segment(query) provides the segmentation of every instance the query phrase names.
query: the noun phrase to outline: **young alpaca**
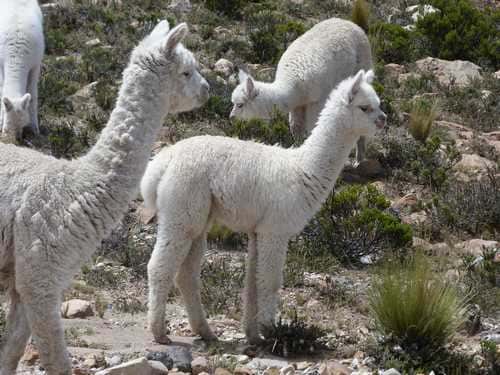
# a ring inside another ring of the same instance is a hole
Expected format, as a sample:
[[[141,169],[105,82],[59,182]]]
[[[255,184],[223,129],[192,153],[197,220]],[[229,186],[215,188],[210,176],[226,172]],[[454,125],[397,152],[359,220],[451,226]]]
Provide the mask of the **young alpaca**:
[[[42,20],[42,14],[37,0],[0,0],[0,98],[2,98],[0,108],[0,123],[2,127],[2,134],[19,138],[24,127],[31,126],[35,134],[39,133],[37,108],[38,96],[38,82],[44,50],[44,44]]]
[[[386,115],[379,108],[380,101],[371,85],[373,72],[360,71],[356,76],[344,80],[331,94],[319,118],[318,125],[301,147],[289,149],[226,137],[204,136],[189,138],[161,151],[148,166],[141,184],[141,191],[147,209],[156,210],[158,219],[158,236],[148,268],[149,288],[149,324],[156,340],[162,343],[168,343],[164,324],[166,300],[174,277],[184,299],[192,329],[206,340],[215,338],[206,321],[200,298],[200,263],[206,244],[206,235],[214,221],[221,223],[235,231],[246,232],[249,237],[249,251],[246,274],[244,318],[245,332],[250,342],[258,342],[260,328],[273,322],[278,304],[277,294],[282,282],[282,272],[289,239],[300,232],[320,207],[332,189],[351,148],[360,136],[373,136],[377,128],[384,127]]]
[[[278,64],[274,82],[270,83],[256,81],[246,73],[241,70],[239,75],[240,83],[233,92],[232,96],[233,108],[229,117],[246,119],[255,118],[269,119],[275,107],[284,113],[289,112],[290,129],[294,136],[303,137],[310,133],[317,121],[319,114],[331,91],[341,81],[362,69],[367,70],[372,68],[372,59],[370,46],[367,36],[361,28],[352,22],[337,18],[331,18],[317,24],[293,42],[282,56]],[[360,138],[357,147],[357,153],[356,158],[358,162],[364,160],[365,150],[365,138]]]
[[[179,43],[187,33],[187,24],[181,24],[169,32],[168,22],[162,21],[134,50],[123,76],[123,81],[115,107],[105,128],[95,146],[83,157],[70,161],[57,159],[31,150],[10,145],[0,144],[0,255],[0,289],[6,288],[10,296],[10,309],[7,321],[8,331],[0,361],[0,375],[13,375],[31,331],[40,354],[41,362],[48,375],[71,375],[71,368],[64,342],[64,334],[60,318],[60,307],[62,292],[69,284],[72,277],[126,212],[129,202],[136,197],[140,181],[149,159],[151,147],[167,112],[185,111],[200,106],[208,99],[208,84],[198,72],[194,56]]]

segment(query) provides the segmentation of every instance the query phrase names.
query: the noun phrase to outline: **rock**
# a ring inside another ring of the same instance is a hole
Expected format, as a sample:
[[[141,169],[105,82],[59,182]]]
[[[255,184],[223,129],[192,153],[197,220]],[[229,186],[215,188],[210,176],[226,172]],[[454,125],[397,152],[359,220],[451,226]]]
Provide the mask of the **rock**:
[[[100,354],[91,354],[87,356],[86,356],[83,362],[83,365],[89,368],[97,368],[102,367],[106,365],[106,362],[104,356]]]
[[[172,0],[168,6],[168,9],[176,13],[186,13],[190,12],[192,8],[192,3],[191,5],[190,0]]]
[[[413,193],[409,193],[395,201],[391,206],[394,209],[398,211],[404,209],[406,209],[410,211],[417,206],[419,201],[418,200],[417,196]]]
[[[264,369],[272,367],[280,368],[280,369],[288,366],[288,362],[283,360],[276,359],[262,358],[253,358],[247,365],[248,368],[260,370],[260,369]]]
[[[85,43],[86,46],[91,47],[97,46],[101,44],[101,42],[99,38],[94,38],[96,39],[92,39],[86,42]]]
[[[410,6],[405,9],[405,12],[410,15],[413,22],[416,23],[419,19],[424,17],[429,14],[440,12],[440,10],[430,5],[426,4],[422,6],[420,5],[416,5]]]
[[[96,372],[96,375],[151,375],[153,370],[151,366],[146,358],[142,357],[143,358],[136,359],[117,366],[100,371]]]
[[[481,78],[481,68],[472,62],[459,60],[451,61],[431,57],[427,57],[416,62],[417,69],[423,73],[429,73],[435,76],[442,85],[447,85],[454,84],[458,86],[468,86],[471,80]]]
[[[189,348],[184,346],[169,346],[165,349],[165,353],[173,360],[173,367],[176,367],[179,371],[191,373],[191,363],[193,359],[191,352]],[[160,360],[160,362],[164,362]]]
[[[473,239],[471,240],[465,241],[457,243],[455,247],[463,252],[468,253],[477,257],[482,255],[484,249],[492,250],[500,247],[500,243],[496,241],[479,239]]]
[[[32,367],[39,358],[39,353],[37,350],[33,345],[29,344],[26,348],[23,356],[22,359],[23,362]]]
[[[216,39],[224,39],[224,38],[232,36],[233,32],[232,34],[231,30],[222,26],[218,26],[213,29],[213,34]]]
[[[97,108],[97,104],[95,100],[96,87],[98,84],[97,80],[83,87],[75,93],[68,98],[72,105],[73,109],[76,113],[81,112],[86,112],[92,109]]]
[[[379,161],[376,159],[365,159],[359,163],[356,169],[356,173],[362,176],[371,177],[376,177],[381,175],[384,174],[384,170],[381,165]]]
[[[381,375],[401,375],[400,372],[393,368],[390,369],[385,371],[380,372]]]
[[[151,368],[151,375],[159,375],[168,374],[168,369],[162,362],[156,361],[148,361]]]
[[[242,354],[241,355],[237,355],[236,358],[237,363],[242,364],[243,364],[247,363],[250,359],[248,355]]]
[[[277,368],[273,367],[265,370],[262,374],[263,375],[280,375],[280,370]]]
[[[221,57],[214,65],[214,69],[213,67],[214,72],[222,75],[227,78],[233,73],[234,69],[234,64],[230,61],[226,59],[222,58]]]
[[[318,371],[320,375],[349,375],[353,372],[349,368],[342,364],[336,361],[329,361],[326,363],[322,363]]]
[[[157,361],[161,363],[169,369],[173,369],[174,362],[172,358],[165,352],[149,352],[146,354],[146,358],[150,361]]]
[[[232,375],[232,373],[228,370],[224,368],[216,368],[216,371],[215,369],[214,375]]]
[[[500,70],[497,71],[493,74],[496,79],[500,79]]]
[[[398,83],[401,84],[402,84],[410,79],[414,79],[417,80],[421,78],[422,77],[421,74],[419,74],[414,72],[410,72],[408,73],[404,73],[399,75],[398,79]]]
[[[90,316],[95,316],[90,302],[88,301],[78,299],[75,299],[64,302],[61,307],[61,311],[62,317],[70,319],[75,318],[86,318]]]
[[[192,375],[197,375],[203,372],[207,372],[209,367],[207,359],[203,357],[196,357],[191,363]]]
[[[255,372],[251,369],[245,366],[237,366],[234,370],[233,374],[236,375],[253,375],[254,373]]]
[[[415,225],[422,225],[427,224],[429,223],[429,219],[425,211],[421,210],[423,211],[414,212],[407,216],[403,216],[402,218],[402,222],[406,224]]]
[[[293,375],[295,372],[295,367],[293,365],[289,365],[285,367],[284,367],[279,371],[279,375]]]
[[[296,363],[296,366],[297,370],[301,371],[305,370],[311,366],[312,366],[312,363],[304,361]]]
[[[476,177],[481,175],[485,175],[488,171],[488,169],[495,169],[495,163],[487,159],[476,154],[463,154],[461,160],[452,168],[457,172],[462,173],[468,177]]]
[[[386,77],[390,79],[397,80],[401,74],[405,73],[406,69],[405,66],[393,63],[389,63],[391,64],[386,64],[384,67],[384,72]]]
[[[113,357],[106,358],[106,363],[108,367],[113,367],[118,365],[122,363],[123,360],[121,355],[117,354],[115,355],[111,356]]]

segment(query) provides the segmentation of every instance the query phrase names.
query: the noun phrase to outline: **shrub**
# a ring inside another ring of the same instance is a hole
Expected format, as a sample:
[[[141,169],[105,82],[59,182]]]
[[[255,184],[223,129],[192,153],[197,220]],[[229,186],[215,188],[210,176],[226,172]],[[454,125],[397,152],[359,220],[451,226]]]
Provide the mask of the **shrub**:
[[[425,143],[430,133],[433,123],[437,116],[437,106],[436,102],[432,103],[422,99],[413,103],[412,110],[410,114],[409,125],[409,131],[413,138],[421,143]]]
[[[443,349],[443,347],[451,338],[465,320],[466,304],[464,297],[460,297],[458,293],[444,278],[433,271],[430,262],[422,254],[417,253],[412,259],[401,265],[391,261],[381,268],[378,275],[374,280],[369,295],[370,309],[379,330],[384,334],[389,336],[407,351],[419,353],[425,353],[430,356]]]
[[[363,29],[367,34],[369,29],[369,9],[368,5],[365,0],[356,0],[353,7],[351,18],[352,21]]]
[[[385,23],[377,23],[370,28],[370,41],[372,45],[372,51],[377,61],[384,64],[391,63],[407,63],[411,61],[413,57],[412,45],[413,41],[411,32],[407,31],[400,25]]]
[[[467,60],[496,69],[500,64],[500,34],[499,30],[500,18],[500,11],[487,8],[480,10],[473,5],[470,0],[432,0],[431,5],[441,10],[419,19],[416,25],[415,34],[424,41],[421,45],[425,47],[421,54],[429,55],[450,60],[460,59]]]
[[[253,49],[253,53],[248,58],[256,63],[265,63],[276,64],[290,43],[306,31],[304,24],[290,19],[285,15],[277,11],[267,10],[259,10],[248,17],[247,24],[249,38]]]
[[[461,235],[465,233],[472,236],[484,235],[497,236],[500,231],[500,178],[495,175],[494,171],[490,171],[487,178],[477,181],[451,183],[447,188],[434,197],[432,204],[432,219],[436,227],[443,227],[456,234]]]
[[[242,14],[242,11],[245,5],[246,5],[251,1],[247,0],[205,0],[205,5],[209,10],[223,14],[231,18],[240,18]]]
[[[352,185],[337,193],[333,193],[327,200],[320,211],[305,229],[301,235],[305,248],[309,251],[311,256],[317,254],[329,254],[333,255],[343,262],[359,264],[362,257],[367,256],[376,257],[386,250],[396,250],[404,247],[412,240],[412,231],[408,225],[400,223],[399,219],[385,211],[389,206],[389,201],[371,185],[366,186]]]
[[[272,116],[271,120],[267,121],[259,119],[253,119],[248,121],[244,120],[235,120],[234,123],[230,123],[228,129],[224,129],[228,136],[234,136],[240,139],[248,140],[249,139],[255,140],[267,144],[278,144],[284,147],[291,147],[294,143],[293,137],[289,131],[288,122],[285,114],[275,111]]]
[[[226,256],[221,256],[211,261],[205,261],[202,266],[201,277],[202,281],[201,294],[202,302],[206,310],[209,315],[219,314],[223,313],[227,315],[237,315],[240,311],[241,306],[240,301],[240,293],[243,287],[244,281],[244,264],[234,265],[230,263],[230,257]]]
[[[489,340],[481,341],[481,350],[482,354],[485,359],[491,373],[491,374],[495,374],[500,373],[500,354],[497,349],[497,345],[496,342]]]
[[[315,353],[324,346],[319,340],[327,333],[318,326],[312,325],[308,326],[303,319],[299,319],[296,310],[290,321],[285,321],[280,317],[277,323],[269,327],[264,327],[263,332],[265,339],[265,347],[272,353],[280,356],[287,357],[294,354],[311,354]]]

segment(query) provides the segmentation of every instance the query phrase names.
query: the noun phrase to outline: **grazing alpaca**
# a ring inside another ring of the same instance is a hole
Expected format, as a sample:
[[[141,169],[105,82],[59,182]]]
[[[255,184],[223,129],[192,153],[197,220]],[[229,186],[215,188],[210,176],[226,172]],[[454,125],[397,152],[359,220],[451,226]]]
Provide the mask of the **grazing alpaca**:
[[[380,101],[371,85],[373,72],[360,71],[356,76],[344,80],[331,94],[319,118],[318,125],[301,147],[289,149],[226,137],[204,136],[189,138],[161,151],[148,166],[140,186],[146,208],[158,212],[158,234],[152,257],[148,265],[149,289],[149,324],[156,340],[168,344],[164,322],[166,301],[174,276],[184,299],[192,329],[206,340],[215,338],[206,321],[200,299],[200,263],[206,244],[206,235],[213,222],[221,223],[235,231],[246,232],[249,237],[249,253],[247,265],[244,317],[245,331],[250,342],[258,342],[260,328],[273,322],[278,302],[277,294],[282,282],[282,272],[289,239],[300,232],[321,206],[332,189],[351,148],[360,136],[373,136],[377,128],[384,127],[386,115],[379,108]]]
[[[301,138],[307,135],[315,126],[319,115],[332,89],[344,79],[355,74],[362,69],[367,70],[372,68],[372,61],[370,45],[367,37],[363,30],[355,24],[349,21],[337,18],[331,18],[317,24],[293,42],[282,56],[278,64],[274,82],[270,83],[256,81],[246,73],[241,70],[239,75],[240,83],[233,92],[232,97],[233,107],[230,116],[243,119],[258,118],[269,119],[275,107],[284,113],[289,112],[290,124],[290,129],[294,136]],[[362,137],[358,143],[356,159],[360,162],[364,159],[365,141]]]
[[[115,107],[96,145],[83,157],[70,161],[57,159],[31,150],[9,145],[0,144],[0,246],[0,288],[7,288],[10,298],[10,308],[7,321],[8,331],[0,361],[0,375],[13,375],[31,332],[40,355],[41,362],[48,375],[71,375],[71,369],[64,341],[64,334],[60,318],[60,308],[62,292],[83,264],[126,212],[129,202],[136,197],[140,181],[149,159],[152,144],[167,112],[185,111],[201,105],[208,99],[208,84],[196,69],[194,56],[179,43],[188,31],[186,24],[181,24],[170,31],[167,21],[163,21],[135,48],[123,76],[123,81]]]
[[[12,138],[21,136],[24,127],[31,126],[35,134],[39,133],[37,104],[38,100],[38,82],[44,50],[42,19],[42,14],[37,0],[0,0],[0,96],[2,100],[0,108],[0,123],[2,127],[2,134]]]

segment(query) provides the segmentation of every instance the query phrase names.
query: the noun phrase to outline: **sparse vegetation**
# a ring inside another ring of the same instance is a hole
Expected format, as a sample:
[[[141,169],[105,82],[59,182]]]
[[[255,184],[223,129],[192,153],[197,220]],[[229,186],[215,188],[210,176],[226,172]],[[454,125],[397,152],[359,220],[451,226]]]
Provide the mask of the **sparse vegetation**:
[[[425,143],[429,136],[433,123],[437,116],[437,106],[436,102],[432,103],[426,100],[420,99],[421,100],[416,100],[413,104],[412,110],[410,114],[409,125],[409,131],[413,138],[421,143]]]
[[[382,267],[373,283],[369,296],[371,311],[379,330],[393,340],[408,352],[414,352],[431,357],[441,350],[452,337],[464,321],[466,309],[466,299],[458,291],[439,275],[433,271],[431,263],[421,253],[417,253],[411,260],[402,264],[391,262]]]

